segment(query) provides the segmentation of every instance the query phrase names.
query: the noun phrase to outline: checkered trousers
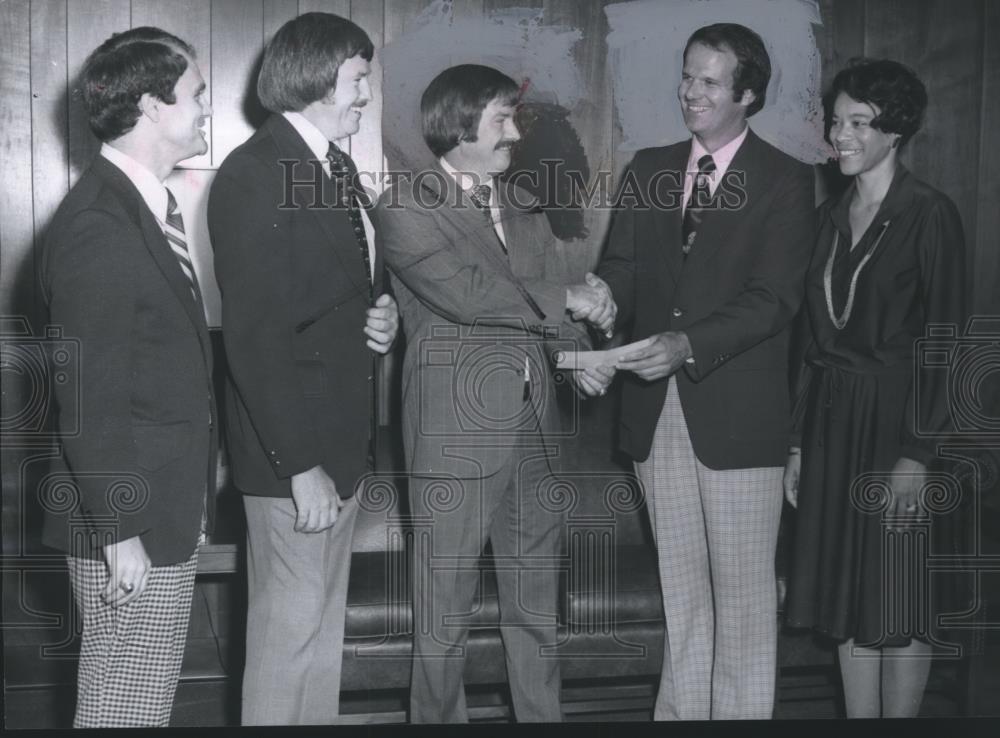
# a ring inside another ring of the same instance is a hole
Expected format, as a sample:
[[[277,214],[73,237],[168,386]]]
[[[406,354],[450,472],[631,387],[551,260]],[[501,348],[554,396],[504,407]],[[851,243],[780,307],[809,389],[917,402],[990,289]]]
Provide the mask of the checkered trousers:
[[[774,560],[781,506],[781,468],[713,470],[699,462],[692,447],[675,380],[671,378],[648,461],[636,464],[637,473],[644,485],[651,524],[656,542],[666,626],[662,675],[653,719],[771,719],[776,679],[776,590]]]
[[[103,602],[101,594],[108,580],[107,567],[103,561],[67,556],[69,574],[83,626],[78,675],[78,692],[74,727],[162,727],[168,724],[183,657],[196,573],[198,548],[184,563],[151,568],[145,589],[139,597],[126,605],[114,609]]]

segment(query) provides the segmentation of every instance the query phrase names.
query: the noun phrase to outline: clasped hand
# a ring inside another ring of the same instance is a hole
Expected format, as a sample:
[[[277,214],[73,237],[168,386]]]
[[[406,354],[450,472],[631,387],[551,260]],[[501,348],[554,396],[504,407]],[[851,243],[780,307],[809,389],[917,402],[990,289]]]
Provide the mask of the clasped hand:
[[[617,314],[617,308],[609,286],[601,279],[592,273],[588,272],[585,277],[585,283],[571,286],[567,288],[567,308],[571,313],[574,320],[584,320],[610,338],[612,334],[614,322]]]

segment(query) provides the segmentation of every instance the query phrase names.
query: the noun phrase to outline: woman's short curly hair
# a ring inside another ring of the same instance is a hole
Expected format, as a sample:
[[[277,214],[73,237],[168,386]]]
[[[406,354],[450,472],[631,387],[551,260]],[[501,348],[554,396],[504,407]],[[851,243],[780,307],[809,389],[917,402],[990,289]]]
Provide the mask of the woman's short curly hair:
[[[895,133],[900,135],[899,146],[903,145],[920,129],[927,104],[927,93],[924,85],[912,69],[898,62],[886,59],[854,58],[849,61],[847,66],[837,73],[828,92],[824,97],[825,125],[825,137],[829,137],[834,103],[841,92],[854,100],[872,105],[879,112],[871,122],[872,127],[885,133]]]

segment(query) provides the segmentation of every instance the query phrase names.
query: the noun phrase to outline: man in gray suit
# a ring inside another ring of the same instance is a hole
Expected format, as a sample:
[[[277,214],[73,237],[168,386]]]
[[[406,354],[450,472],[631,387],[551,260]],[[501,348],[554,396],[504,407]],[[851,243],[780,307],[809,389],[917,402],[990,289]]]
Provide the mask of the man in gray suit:
[[[410,717],[413,722],[458,722],[468,720],[462,681],[468,620],[480,575],[475,563],[489,538],[496,563],[501,626],[514,711],[519,721],[560,721],[560,671],[556,658],[542,651],[556,641],[557,560],[564,517],[541,494],[545,480],[557,467],[561,434],[549,364],[555,336],[586,342],[585,331],[570,313],[605,330],[615,315],[606,285],[591,276],[590,283],[567,287],[566,270],[556,262],[552,233],[530,194],[496,178],[510,165],[510,148],[520,137],[513,118],[520,88],[511,78],[488,66],[464,65],[445,70],[432,81],[421,100],[424,139],[438,160],[435,167],[392,186],[378,203],[379,243],[390,268],[408,342],[402,375],[405,453],[411,474],[410,501],[414,524],[414,650]]]

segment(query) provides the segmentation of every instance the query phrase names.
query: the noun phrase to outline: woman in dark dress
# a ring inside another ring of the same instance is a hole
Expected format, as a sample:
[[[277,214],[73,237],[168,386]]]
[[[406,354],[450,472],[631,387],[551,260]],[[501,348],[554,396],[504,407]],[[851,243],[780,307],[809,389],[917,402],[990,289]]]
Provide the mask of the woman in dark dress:
[[[933,638],[923,616],[932,605],[927,591],[907,589],[906,574],[920,569],[910,551],[916,531],[935,514],[935,503],[922,495],[928,466],[935,457],[936,433],[949,429],[946,372],[922,372],[915,381],[916,343],[930,323],[965,324],[964,241],[959,215],[951,199],[912,176],[898,161],[899,150],[919,128],[927,97],[924,86],[910,69],[889,60],[858,60],[837,74],[825,103],[828,140],[837,151],[840,171],[854,178],[845,193],[821,205],[816,245],[807,278],[805,327],[811,333],[796,391],[795,433],[784,477],[786,499],[798,509],[787,613],[790,625],[812,628],[840,642],[839,657],[848,717],[916,716],[928,676]]]

